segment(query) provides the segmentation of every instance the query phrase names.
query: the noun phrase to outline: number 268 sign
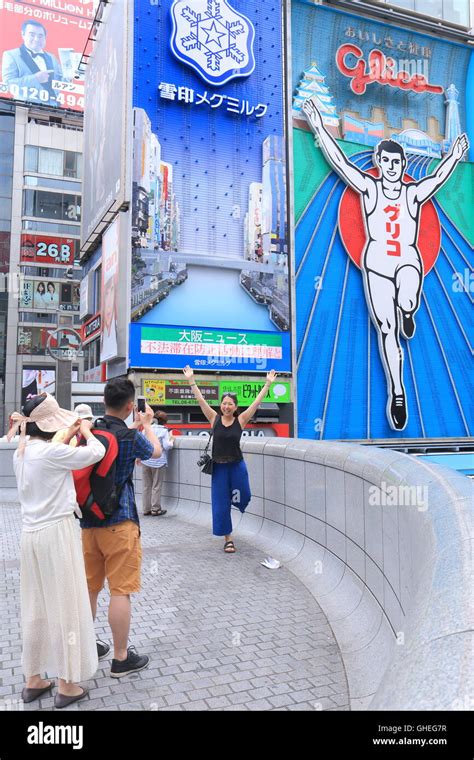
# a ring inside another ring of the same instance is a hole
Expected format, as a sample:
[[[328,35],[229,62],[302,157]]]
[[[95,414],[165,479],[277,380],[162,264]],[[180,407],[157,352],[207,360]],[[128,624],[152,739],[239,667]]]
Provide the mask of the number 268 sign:
[[[61,238],[31,235],[22,235],[21,242],[21,261],[24,262],[43,264],[51,264],[72,266],[74,262],[76,241],[72,239]]]

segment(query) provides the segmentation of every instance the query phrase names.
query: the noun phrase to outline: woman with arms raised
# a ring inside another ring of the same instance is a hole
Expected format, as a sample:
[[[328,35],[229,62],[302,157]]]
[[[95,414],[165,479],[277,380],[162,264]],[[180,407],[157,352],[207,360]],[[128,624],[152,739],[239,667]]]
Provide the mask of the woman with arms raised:
[[[213,529],[213,535],[225,537],[224,552],[235,553],[235,546],[231,536],[232,532],[231,505],[236,506],[243,514],[249,502],[251,495],[248,473],[240,446],[242,432],[267,394],[269,388],[276,378],[276,373],[272,370],[267,374],[265,384],[251,405],[242,412],[238,412],[236,395],[228,392],[222,396],[219,412],[211,408],[204,398],[195,381],[192,367],[186,366],[183,372],[202,411],[208,420],[213,430],[212,460],[213,466],[211,490]]]

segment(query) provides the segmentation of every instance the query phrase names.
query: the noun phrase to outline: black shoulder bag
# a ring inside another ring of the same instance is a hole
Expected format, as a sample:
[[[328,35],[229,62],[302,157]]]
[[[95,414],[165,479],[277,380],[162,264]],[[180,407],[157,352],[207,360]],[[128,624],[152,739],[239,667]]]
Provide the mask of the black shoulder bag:
[[[212,456],[208,453],[214,431],[214,427],[217,421],[217,416],[211,429],[207,443],[203,452],[199,458],[197,464],[200,468],[202,473],[212,475],[213,469],[213,465]]]

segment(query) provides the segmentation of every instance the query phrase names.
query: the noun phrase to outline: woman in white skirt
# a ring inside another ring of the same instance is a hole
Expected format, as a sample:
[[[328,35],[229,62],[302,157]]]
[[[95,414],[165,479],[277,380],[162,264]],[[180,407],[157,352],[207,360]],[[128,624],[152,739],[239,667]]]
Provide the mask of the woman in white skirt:
[[[22,513],[20,589],[21,593],[22,665],[26,683],[21,695],[24,702],[31,702],[54,687],[53,681],[42,678],[45,673],[58,675],[58,690],[54,703],[58,709],[87,696],[87,690],[77,683],[92,678],[99,666],[92,615],[87,587],[79,527],[73,513],[80,513],[76,498],[72,472],[100,461],[105,453],[105,448],[91,433],[92,422],[78,419],[77,414],[61,409],[53,397],[45,393],[27,400],[22,413],[12,415],[13,425],[8,434],[9,440],[21,429],[19,447],[14,456],[14,467]],[[80,431],[88,445],[73,448],[66,444]],[[68,426],[68,432],[63,443],[52,443],[51,439],[58,430]]]

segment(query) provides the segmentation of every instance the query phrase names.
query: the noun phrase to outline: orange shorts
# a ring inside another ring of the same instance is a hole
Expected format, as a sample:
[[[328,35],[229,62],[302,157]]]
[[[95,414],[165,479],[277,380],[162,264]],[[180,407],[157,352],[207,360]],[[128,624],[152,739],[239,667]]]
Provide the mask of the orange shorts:
[[[139,526],[130,519],[108,527],[82,529],[82,542],[88,588],[90,593],[97,593],[101,591],[106,577],[111,595],[126,595],[132,593],[139,592],[141,587],[141,565],[142,553]]]

